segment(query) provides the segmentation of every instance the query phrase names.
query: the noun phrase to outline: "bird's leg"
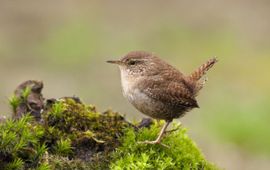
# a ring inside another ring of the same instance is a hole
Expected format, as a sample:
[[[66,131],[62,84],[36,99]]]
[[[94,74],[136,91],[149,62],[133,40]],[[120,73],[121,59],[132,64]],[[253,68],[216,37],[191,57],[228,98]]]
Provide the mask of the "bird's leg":
[[[145,141],[139,142],[137,143],[146,144],[161,144],[162,146],[169,147],[165,145],[161,143],[160,143],[163,136],[164,135],[167,128],[171,122],[172,121],[166,121],[166,122],[163,126],[156,140],[152,141]]]

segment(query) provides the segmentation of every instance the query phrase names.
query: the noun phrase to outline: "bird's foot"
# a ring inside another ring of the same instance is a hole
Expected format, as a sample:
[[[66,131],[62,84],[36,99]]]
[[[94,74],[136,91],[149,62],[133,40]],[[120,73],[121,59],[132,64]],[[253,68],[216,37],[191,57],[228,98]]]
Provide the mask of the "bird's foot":
[[[180,129],[181,128],[181,124],[180,124],[178,125],[177,126],[177,127],[173,129],[166,131],[163,133],[168,134],[174,132]]]
[[[158,144],[164,147],[168,148],[170,147],[166,145],[161,143],[162,142],[155,140],[156,141],[151,141],[145,140],[147,141],[139,141],[138,144],[154,144],[152,145]]]

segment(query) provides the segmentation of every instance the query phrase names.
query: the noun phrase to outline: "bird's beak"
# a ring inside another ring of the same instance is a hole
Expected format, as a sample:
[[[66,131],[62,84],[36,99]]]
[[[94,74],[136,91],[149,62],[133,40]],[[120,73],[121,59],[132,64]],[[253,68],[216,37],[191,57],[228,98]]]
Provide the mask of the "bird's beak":
[[[123,65],[123,62],[119,60],[110,60],[106,62],[108,63],[120,65]]]

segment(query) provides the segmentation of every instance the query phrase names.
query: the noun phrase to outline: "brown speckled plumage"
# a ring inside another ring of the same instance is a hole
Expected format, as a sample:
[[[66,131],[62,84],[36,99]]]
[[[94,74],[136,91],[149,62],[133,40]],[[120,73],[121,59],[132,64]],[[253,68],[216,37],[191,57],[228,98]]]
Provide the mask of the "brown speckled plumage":
[[[195,97],[196,97],[199,91],[203,86],[205,80],[201,78],[205,75],[205,73],[218,61],[214,58],[209,60],[189,75],[185,75],[178,70],[161,59],[152,53],[141,51],[132,51],[118,61],[107,61],[110,63],[114,63],[119,65],[121,72],[121,78],[124,96],[141,112],[151,117],[158,119],[165,119],[169,124],[174,118],[178,118],[182,116],[187,112],[194,108],[199,107]],[[159,143],[160,139],[158,139],[154,142]],[[163,133],[161,133],[160,138],[161,138]]]

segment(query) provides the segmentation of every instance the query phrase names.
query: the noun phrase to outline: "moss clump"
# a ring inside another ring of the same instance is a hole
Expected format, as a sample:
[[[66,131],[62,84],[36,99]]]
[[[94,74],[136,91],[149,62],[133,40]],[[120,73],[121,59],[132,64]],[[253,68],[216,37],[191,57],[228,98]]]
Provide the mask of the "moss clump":
[[[213,170],[218,168],[213,165],[206,160],[200,151],[192,140],[188,137],[186,133],[186,129],[182,128],[168,135],[164,138],[163,143],[169,146],[169,148],[166,148],[160,145],[150,145],[138,144],[137,141],[151,140],[155,139],[157,134],[160,129],[156,123],[150,129],[146,128],[141,129],[138,133],[135,133],[133,129],[127,129],[126,133],[121,142],[122,144],[119,148],[118,147],[113,155],[113,160],[111,163],[110,168],[114,170],[118,170],[149,169],[165,169],[176,170],[180,169]]]
[[[44,133],[44,129],[38,125],[34,122],[32,117],[28,115],[24,115],[21,119],[17,120],[8,120],[4,123],[0,123],[0,169],[19,169],[34,168],[45,167],[46,163],[43,160],[43,156],[47,150],[46,144],[40,142],[39,138],[40,139]]]
[[[68,157],[64,157],[57,155],[49,155],[47,159],[51,169],[54,170],[85,170],[104,169],[108,169],[106,168],[108,167],[103,164],[102,166],[98,166],[97,164],[94,164],[91,162],[84,161],[80,159],[69,159]]]
[[[89,162],[92,162],[93,166],[102,166],[101,161],[103,164],[108,163],[110,156],[110,152],[114,150],[119,144],[119,137],[123,135],[124,131],[129,125],[122,116],[117,113],[110,111],[99,113],[96,111],[95,107],[86,105],[71,98],[66,98],[56,101],[43,113],[43,117],[45,132],[43,138],[43,142],[45,142],[49,148],[49,152],[54,154],[68,157],[71,159],[79,159],[83,161],[87,161],[89,167]],[[65,158],[58,162],[64,162]],[[65,162],[66,166],[71,163]]]
[[[82,169],[107,169],[111,158],[111,153],[115,148],[119,146],[119,138],[124,134],[124,130],[131,125],[121,116],[117,113],[110,111],[102,113],[97,112],[95,107],[86,105],[73,98],[64,98],[60,100],[56,100],[52,103],[47,104],[46,108],[42,114],[42,119],[38,122],[33,119],[33,117],[28,114],[17,120],[8,120],[0,125],[0,169],[23,169],[32,168],[37,169],[39,168],[44,169],[48,168],[57,169],[76,169],[75,167]]]
[[[44,103],[41,92],[42,86],[34,81],[38,86],[31,86],[31,92],[24,87],[29,84],[32,85],[33,81],[28,81],[17,88],[15,95],[10,102],[14,112],[18,113],[11,119],[3,121],[0,125],[0,170],[31,169],[48,170],[52,169],[67,170],[79,169],[84,170],[95,169],[99,170],[110,169],[170,169],[217,169],[215,166],[206,161],[197,147],[187,135],[185,129],[181,129],[167,134],[162,142],[170,147],[171,149],[166,148],[160,145],[147,145],[139,144],[135,141],[151,140],[155,139],[161,127],[156,124],[149,126],[153,121],[145,119],[137,126],[126,121],[123,116],[115,112],[109,111],[102,113],[97,112],[94,106],[83,104],[78,98],[72,97],[67,97],[59,99],[51,99]]]

